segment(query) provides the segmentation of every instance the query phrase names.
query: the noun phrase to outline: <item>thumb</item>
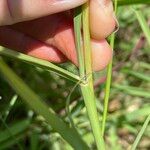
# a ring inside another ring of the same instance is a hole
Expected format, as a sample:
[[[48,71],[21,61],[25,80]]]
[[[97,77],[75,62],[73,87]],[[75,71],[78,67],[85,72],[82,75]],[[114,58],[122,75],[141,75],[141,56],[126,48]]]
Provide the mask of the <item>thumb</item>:
[[[30,20],[45,16],[59,12],[74,8],[86,2],[88,0],[0,0],[0,26],[5,25],[10,25],[19,22]]]
[[[91,0],[90,3],[90,29],[92,38],[99,40],[103,39],[110,35],[111,31],[112,32],[117,28],[118,24],[118,23],[113,11],[113,7],[112,0]]]

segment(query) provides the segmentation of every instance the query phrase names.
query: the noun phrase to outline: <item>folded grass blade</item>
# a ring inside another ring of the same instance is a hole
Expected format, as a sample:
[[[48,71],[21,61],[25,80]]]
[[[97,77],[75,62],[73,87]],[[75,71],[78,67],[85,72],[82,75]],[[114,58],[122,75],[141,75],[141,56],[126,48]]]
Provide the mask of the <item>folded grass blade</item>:
[[[59,75],[60,76],[70,80],[74,82],[76,82],[80,81],[80,78],[76,75],[66,70],[51,63],[47,61],[33,57],[28,55],[22,54],[22,53],[7,49],[5,49],[1,47],[0,48],[0,55],[2,55],[16,59],[22,61],[29,63],[32,65],[39,67],[45,70],[53,72]]]

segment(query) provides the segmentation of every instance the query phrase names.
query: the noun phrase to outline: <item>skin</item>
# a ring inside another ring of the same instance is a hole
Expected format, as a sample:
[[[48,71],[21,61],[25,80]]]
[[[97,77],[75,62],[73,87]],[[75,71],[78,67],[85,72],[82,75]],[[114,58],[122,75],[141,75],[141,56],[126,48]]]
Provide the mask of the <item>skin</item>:
[[[23,0],[0,0],[0,45],[4,46],[8,48],[22,52],[32,56],[47,60],[51,62],[57,63],[61,63],[69,60],[77,66],[77,57],[75,47],[73,26],[73,22],[71,13],[70,9],[77,7],[86,2],[88,0],[29,0],[31,1]],[[91,40],[92,49],[93,69],[95,71],[101,70],[105,68],[111,59],[112,55],[112,51],[109,45],[105,39],[110,34],[115,30],[116,20],[113,13],[113,8],[111,0],[90,0],[90,30],[92,39]]]

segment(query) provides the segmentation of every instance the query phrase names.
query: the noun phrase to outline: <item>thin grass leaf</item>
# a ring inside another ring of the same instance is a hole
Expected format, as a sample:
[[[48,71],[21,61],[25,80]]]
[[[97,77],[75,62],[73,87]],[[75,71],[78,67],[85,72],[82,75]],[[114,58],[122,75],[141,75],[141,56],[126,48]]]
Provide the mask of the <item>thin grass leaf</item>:
[[[23,150],[23,149],[22,145],[17,141],[19,140],[16,140],[16,136],[18,135],[14,135],[11,131],[7,124],[6,125],[5,119],[4,121],[2,117],[0,117],[0,119],[8,132],[8,133],[10,137],[10,139],[12,139],[17,142],[14,144],[17,144],[18,148],[21,150]],[[8,142],[10,140],[5,141]]]
[[[120,6],[129,5],[142,4],[150,4],[150,0],[117,0],[118,2],[119,7]]]
[[[139,62],[139,67],[150,70],[150,64],[145,62]]]
[[[40,141],[39,138],[39,134],[35,131],[33,131],[31,136],[30,139],[30,150],[38,150],[39,145]]]
[[[117,132],[115,126],[112,126],[109,130],[109,141],[111,145],[111,149],[114,150],[122,150],[121,145],[118,144],[119,139],[117,134],[115,133]],[[110,146],[109,144],[107,148],[108,148],[109,150]]]
[[[133,121],[138,119],[136,118],[141,118],[146,116],[149,115],[150,106],[148,104],[147,106],[143,106],[143,107],[132,112],[127,113],[125,112],[124,114],[127,120],[131,122],[133,122]]]
[[[0,61],[0,71],[11,86],[21,97],[34,111],[44,117],[48,124],[64,138],[74,149],[81,150],[88,149],[87,145],[84,143],[80,136],[75,129],[71,128],[60,119],[54,112],[54,111],[45,104],[38,95],[33,92],[22,80],[22,79],[17,76],[5,63],[1,58]]]
[[[7,49],[5,49],[1,47],[0,48],[0,55],[2,55],[16,59],[21,61],[26,62],[37,67],[39,67],[43,69],[48,71],[53,72],[62,77],[72,81],[75,82],[81,81],[80,80],[79,76],[76,75],[66,70],[51,63],[47,61],[40,59],[27,55],[23,54],[19,52]]]
[[[6,120],[11,110],[15,104],[18,97],[17,95],[14,95],[10,101],[9,105],[8,105],[7,109],[4,114],[3,118],[6,122]]]
[[[107,76],[105,89],[104,104],[103,114],[102,121],[102,130],[101,128],[102,132],[102,135],[104,135],[106,123],[107,116],[108,106],[110,93],[110,89],[112,77],[112,69],[113,57],[107,68]],[[110,38],[110,43],[112,50],[114,49],[115,35],[115,33],[113,33]],[[117,0],[115,0],[115,15],[117,12]]]
[[[1,144],[2,143],[11,139],[12,139],[12,135],[15,136],[21,133],[22,132],[23,132],[29,127],[30,123],[30,121],[28,120],[21,120],[17,123],[13,124],[10,125],[12,126],[6,126],[9,128],[9,132],[8,129],[1,131],[0,132],[0,146]]]
[[[131,148],[131,150],[136,150],[137,147],[146,129],[150,121],[150,114],[149,114],[144,123],[142,127],[135,140]]]
[[[75,40],[77,52],[78,57],[79,69],[80,77],[83,78],[85,74],[85,67],[84,56],[83,47],[81,45],[81,34],[82,18],[82,9],[83,8],[79,7],[75,9],[74,16],[74,26],[75,36]]]
[[[75,117],[80,114],[81,110],[85,107],[84,101],[82,100],[83,101],[79,100],[76,106],[72,109],[71,114],[74,118]]]
[[[71,100],[71,96],[73,92],[74,92],[76,88],[80,83],[79,81],[78,83],[74,85],[74,86],[71,90],[68,96],[67,95],[66,106],[66,112],[68,116],[70,123],[73,128],[75,128],[75,125],[73,121],[71,112],[70,111],[69,105]]]
[[[148,98],[150,98],[150,92],[145,89],[135,87],[123,85],[115,84],[112,85],[112,86],[117,89],[123,91],[125,92],[123,93],[126,93],[130,95],[143,97]]]
[[[118,111],[115,113],[109,115],[108,118],[110,121],[113,117],[113,119],[122,118],[120,117],[127,118],[125,119],[129,122],[132,122],[137,120],[148,115],[149,115],[150,106],[148,105],[144,106],[142,108],[138,108],[137,110],[130,112],[127,113],[127,111],[123,110]]]
[[[84,54],[85,70],[86,76],[90,75],[91,73],[92,75],[92,66],[91,51],[91,45],[90,34],[89,27],[90,29],[89,24],[89,3],[87,3],[83,5],[82,9],[82,13],[83,27],[83,33],[84,49]],[[91,82],[93,79],[92,78],[92,76],[88,79],[92,80],[88,82]]]
[[[10,149],[10,147],[14,145],[22,139],[25,138],[25,133],[22,133],[18,135],[15,137],[15,139],[12,138],[7,141],[4,142],[0,144],[0,150],[6,150]],[[25,150],[22,148],[16,147],[17,150]]]
[[[150,82],[150,77],[149,76],[144,74],[145,73],[141,73],[139,72],[126,69],[121,72],[126,73],[140,79],[145,81]]]
[[[143,14],[140,10],[136,10],[135,6],[134,8],[133,6],[134,10],[134,11],[136,15],[140,25],[142,29],[147,40],[150,46],[150,29],[148,24]]]

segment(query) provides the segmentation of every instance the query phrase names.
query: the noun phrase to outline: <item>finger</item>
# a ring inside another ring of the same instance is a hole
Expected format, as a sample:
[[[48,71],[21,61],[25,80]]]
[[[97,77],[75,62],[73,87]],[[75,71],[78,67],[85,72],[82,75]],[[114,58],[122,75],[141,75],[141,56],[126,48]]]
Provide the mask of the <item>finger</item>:
[[[63,62],[67,60],[65,56],[56,48],[51,46],[49,46],[39,41],[25,35],[19,32],[13,30],[6,27],[0,27],[0,45],[1,45],[8,48],[22,52],[32,56],[46,60],[51,62],[58,63]]]
[[[53,39],[50,43],[55,46],[70,60],[75,64],[77,65],[78,64],[76,51],[74,39],[73,32],[72,28],[70,28],[70,29],[62,31],[59,30],[58,34],[57,32]],[[112,50],[110,46],[109,45],[106,40],[91,40],[92,59],[92,67],[94,71],[98,71],[103,69],[107,66],[110,61],[112,57]]]
[[[109,63],[112,58],[112,50],[110,46],[106,40],[92,40],[91,42],[92,52],[93,68],[93,70],[98,71],[104,69]]]
[[[21,32],[23,32],[41,41],[45,42],[50,45],[52,45],[56,47],[70,60],[75,64],[77,64],[77,59],[75,46],[74,37],[73,25],[72,20],[68,19],[67,18],[67,17],[61,14],[57,14],[35,20],[31,22],[20,23],[12,26],[13,29],[18,30]],[[111,59],[112,51],[106,40],[100,40],[98,41],[92,41],[92,49],[93,63],[93,67],[95,71],[100,70],[106,67],[106,66],[110,60]]]
[[[86,2],[88,0],[0,0],[0,26],[2,25],[6,25],[24,21],[29,20],[35,19],[40,17],[49,15],[55,13],[70,9],[78,6]]]
[[[20,23],[10,26],[10,28],[26,34],[34,38],[53,46],[57,47],[65,56],[75,64],[77,65],[77,61],[76,52],[75,48],[72,47],[73,44],[74,46],[74,39],[73,26],[72,19],[68,18],[65,14],[58,13],[60,14],[55,14],[45,17],[31,21]],[[67,43],[67,47],[66,45]],[[70,38],[67,38],[68,37]]]
[[[106,38],[109,35],[114,31],[117,24],[116,21],[115,14],[114,16],[112,1],[110,0],[90,0],[90,25],[91,35],[93,38],[98,40]]]

